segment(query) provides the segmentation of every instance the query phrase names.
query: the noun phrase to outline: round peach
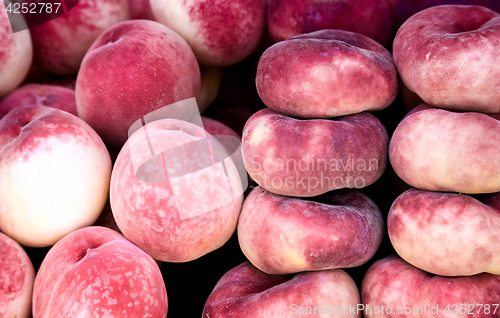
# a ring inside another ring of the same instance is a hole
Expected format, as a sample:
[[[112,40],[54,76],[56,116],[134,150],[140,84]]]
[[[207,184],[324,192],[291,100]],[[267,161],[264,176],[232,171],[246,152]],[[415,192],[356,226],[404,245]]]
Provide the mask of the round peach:
[[[443,5],[426,9],[414,15],[403,24],[396,35],[394,40],[393,51],[395,64],[403,82],[410,90],[416,93],[427,103],[436,107],[454,110],[494,113],[500,113],[500,94],[495,93],[500,90],[500,66],[498,53],[500,49],[500,14],[481,6],[449,5]]]
[[[394,100],[398,91],[398,77],[391,55],[382,45],[363,35],[340,30],[324,30],[307,34],[299,35],[273,45],[264,52],[260,59],[257,70],[256,83],[257,90],[263,102],[270,108],[278,112],[292,116],[307,118],[327,118],[358,113],[370,110],[380,110],[390,105]]]
[[[500,209],[489,206],[467,195],[462,194],[433,192],[414,189],[410,189],[398,197],[391,207],[387,221],[389,236],[396,251],[403,259],[414,266],[431,273],[444,276],[469,276],[484,272],[500,275],[500,235],[497,230],[500,226]],[[499,201],[500,193],[495,193],[489,200]]]
[[[306,33],[327,29],[336,29],[349,31],[359,33],[369,37],[387,47],[391,44],[393,33],[393,25],[391,9],[386,1],[374,0],[352,0],[348,1],[338,0],[268,0],[269,5],[268,9],[267,20],[269,31],[272,37],[276,42],[284,40],[296,35]]]
[[[198,258],[222,246],[235,231],[243,199],[243,190],[238,171],[222,145],[202,128],[188,122],[174,119],[161,119],[149,123],[132,134],[120,152],[116,161],[112,172],[110,198],[113,215],[120,230],[128,239],[158,260],[169,262],[187,262]],[[210,136],[210,145],[206,142]]]
[[[28,30],[13,33],[6,10],[5,1],[0,2],[0,90],[0,97],[14,89],[20,84],[26,76],[30,68],[32,62],[33,52],[32,44],[30,34]]]
[[[1,100],[0,101],[0,119],[13,109],[25,106],[47,106],[66,111],[76,116],[77,114],[76,108],[75,91],[61,86],[52,85],[28,84],[15,90]]]
[[[344,271],[340,269],[323,271],[299,273],[293,276],[285,275],[270,275],[260,271],[247,261],[229,271],[221,278],[208,298],[203,311],[202,317],[219,318],[227,317],[242,318],[290,318],[298,316],[327,317],[337,316],[343,311],[343,317],[356,318],[361,317],[361,311],[354,310],[360,300],[358,290],[352,278]]]
[[[43,106],[27,106],[14,109],[0,120],[0,230],[25,246],[38,247],[50,246],[67,234],[79,228],[93,224],[97,219],[105,204],[108,195],[111,170],[111,160],[105,145],[94,130],[79,118],[61,110]]]
[[[105,31],[94,43],[84,58],[77,79],[75,91],[78,115],[94,128],[108,146],[119,149],[127,141],[129,127],[137,120],[155,110],[173,103],[197,96],[200,88],[200,70],[194,54],[186,42],[177,34],[160,23],[147,20],[132,20],[119,23]]]
[[[260,187],[256,187],[250,193],[244,203],[238,224],[238,239],[242,251],[254,266],[269,274],[287,274],[307,271],[354,267],[364,264],[372,257],[381,243],[384,232],[384,221],[378,208],[369,198],[357,191],[351,190],[341,190],[328,193],[321,197],[316,197],[314,201],[276,195],[269,192]]]
[[[131,12],[128,0],[79,0],[77,5],[65,14],[53,20],[30,29],[32,36],[34,48],[34,59],[35,63],[50,72],[58,74],[76,74],[78,71],[83,58],[85,54],[99,35],[114,24],[131,18]]]
[[[242,146],[244,162],[250,177],[262,187],[270,192],[281,195],[303,197],[311,197],[333,190],[343,188],[360,188],[370,185],[380,177],[385,169],[387,161],[388,136],[384,126],[375,116],[367,112],[331,119],[315,119],[299,120],[276,112],[270,109],[263,109],[254,114],[247,122],[243,131]]]
[[[8,317],[27,318],[31,317],[32,292],[35,275],[35,271],[32,262],[22,247],[12,239],[0,232],[0,317],[10,318]]]
[[[472,112],[455,112],[432,108],[428,105],[422,104],[411,111],[400,123],[394,132],[389,145],[389,156],[391,164],[398,176],[411,186],[424,190],[469,193],[490,193],[500,191],[500,176],[497,172],[500,162],[500,119],[484,114]]]
[[[43,260],[35,280],[33,292],[33,318],[94,317],[109,317],[132,318],[142,317],[159,318],[166,318],[168,309],[167,296],[164,280],[158,266],[150,256],[116,232],[110,229],[102,227],[87,227],[75,231],[64,237],[51,248]]]
[[[266,11],[266,0],[151,0],[151,6],[155,20],[171,28],[182,36],[189,44],[193,50],[200,64],[214,66],[226,66],[237,63],[247,57],[257,48],[265,25]]]

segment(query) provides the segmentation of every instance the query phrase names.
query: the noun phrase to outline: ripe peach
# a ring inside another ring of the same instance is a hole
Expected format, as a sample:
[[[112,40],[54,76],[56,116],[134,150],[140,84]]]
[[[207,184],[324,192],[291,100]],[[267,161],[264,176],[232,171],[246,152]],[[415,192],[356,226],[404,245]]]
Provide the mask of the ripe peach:
[[[315,197],[314,201],[276,195],[269,192],[260,187],[256,187],[250,193],[244,203],[238,224],[238,239],[243,252],[254,266],[269,274],[287,274],[305,271],[354,267],[364,264],[374,255],[382,240],[384,232],[384,221],[379,209],[369,198],[357,191],[351,190],[341,190],[330,192],[320,197]]]
[[[35,275],[35,271],[32,262],[22,247],[12,239],[0,232],[0,317],[5,318],[15,317],[18,318],[27,318],[31,317],[32,292]]]
[[[85,54],[92,44],[101,33],[113,25],[121,21],[127,20],[131,18],[131,12],[128,0],[79,0],[77,5],[65,14],[53,20],[30,29],[32,36],[34,48],[34,59],[35,63],[50,72],[58,74],[77,74],[81,62]]]
[[[489,115],[473,112],[456,112],[433,108],[426,104],[422,104],[411,111],[400,123],[394,132],[389,145],[389,158],[394,170],[403,181],[416,188],[432,191],[442,191],[468,193],[490,193],[500,191],[500,176],[497,172],[500,161],[500,117],[496,115]]]
[[[0,119],[13,109],[25,106],[47,106],[66,111],[76,116],[77,115],[76,106],[75,94],[74,90],[59,86],[53,85],[27,84],[15,90],[1,100],[0,101]]]
[[[361,317],[361,312],[355,310],[359,301],[359,292],[352,278],[341,269],[300,273],[293,276],[285,275],[270,275],[260,271],[247,261],[227,272],[218,282],[205,304],[202,316],[204,318],[221,318],[225,317],[244,318],[290,318],[305,315],[312,317],[331,317],[340,315],[344,317],[355,318]]]
[[[464,318],[471,316],[485,318],[498,316],[498,307],[492,304],[498,304],[500,297],[500,276],[489,274],[484,274],[462,277],[444,277],[432,275],[410,265],[396,255],[392,255],[376,262],[369,268],[363,279],[361,287],[361,297],[364,309],[364,317],[368,318],[381,317],[394,317],[421,318],[442,317],[449,318],[453,317]]]
[[[222,246],[231,236],[235,230],[243,199],[242,183],[235,165],[222,145],[199,126],[188,122],[175,119],[161,119],[149,123],[133,133],[119,153],[112,172],[110,198],[113,215],[120,230],[128,239],[158,260],[169,262],[185,262],[196,259]],[[206,142],[210,136],[210,145]]]
[[[500,113],[500,94],[493,93],[500,90],[500,59],[498,53],[500,49],[500,14],[481,6],[449,5],[443,5],[428,8],[412,16],[400,27],[394,39],[393,52],[395,64],[403,82],[412,91],[416,93],[427,103],[436,107],[453,110],[495,113]]]
[[[225,66],[237,63],[250,55],[256,48],[259,43],[265,25],[266,11],[266,0],[171,0],[167,1],[159,0],[151,0],[151,6],[155,20],[169,27],[178,33],[186,40],[193,50],[201,65]]]
[[[252,179],[265,189],[276,194],[301,197],[312,197],[335,189],[346,188],[360,188],[370,185],[380,177],[385,169],[387,158],[388,137],[384,125],[374,116],[367,112],[331,119],[311,119],[303,120],[292,118],[269,109],[263,109],[254,114],[247,122],[243,131],[242,144],[243,157],[248,173]]]
[[[79,118],[64,111],[44,106],[28,106],[14,109],[0,120],[0,230],[25,246],[40,247],[52,245],[65,235],[77,229],[94,223],[104,206],[108,195],[111,166],[110,156],[104,144],[95,131]]]
[[[75,91],[78,115],[94,128],[109,147],[118,149],[127,141],[129,127],[138,119],[155,110],[173,103],[197,96],[200,88],[200,70],[192,50],[180,36],[160,23],[147,20],[131,20],[116,24],[100,35],[89,50],[84,59],[78,75]]]
[[[390,46],[392,39],[393,25],[391,9],[385,0],[352,0],[348,1],[336,0],[268,0],[269,4],[267,19],[270,33],[272,37],[276,42],[284,40],[299,34],[312,32],[325,29],[337,29],[359,33],[369,37],[386,47]]]
[[[262,54],[257,68],[256,85],[260,97],[269,108],[287,115],[304,118],[328,118],[382,109],[390,105],[394,100],[398,91],[398,76],[390,53],[382,45],[363,35],[341,30],[325,30],[299,35],[273,45]]]
[[[454,193],[442,193],[411,189],[398,197],[391,207],[387,221],[389,236],[396,251],[401,257],[414,266],[431,273],[444,276],[469,276],[484,272],[500,275],[500,235],[497,230],[500,226],[500,193],[492,194],[484,199],[485,204],[467,195]],[[487,203],[492,200],[498,204],[492,207]]]
[[[49,250],[40,267],[35,280],[33,294],[33,318],[92,317],[109,317],[132,318],[141,317],[166,318],[168,309],[167,294],[163,278],[158,266],[150,256],[115,231],[101,227],[87,227],[72,232],[59,241]]]
[[[6,94],[18,86],[23,80],[27,74],[30,68],[32,60],[33,52],[32,44],[30,34],[28,30],[13,33],[12,30],[7,13],[4,0],[0,4],[0,90],[0,97]]]

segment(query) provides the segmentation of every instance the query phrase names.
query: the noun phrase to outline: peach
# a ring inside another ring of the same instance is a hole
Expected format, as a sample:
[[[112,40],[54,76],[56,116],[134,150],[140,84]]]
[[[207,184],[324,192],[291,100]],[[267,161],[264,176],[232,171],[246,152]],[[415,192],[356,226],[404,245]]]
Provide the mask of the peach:
[[[280,113],[303,118],[327,118],[358,113],[370,110],[379,110],[387,107],[394,101],[398,91],[398,76],[390,53],[382,45],[363,35],[341,30],[324,30],[296,36],[275,44],[266,50],[261,57],[257,68],[256,85],[260,97],[268,107]]]
[[[250,193],[244,203],[238,224],[238,238],[242,251],[254,266],[267,274],[288,274],[306,271],[353,267],[366,263],[374,254],[381,243],[384,232],[384,221],[379,209],[369,198],[357,191],[351,190],[340,190],[328,193],[321,197],[316,197],[314,201],[276,195],[269,192],[260,187],[256,187]]]
[[[296,35],[306,33],[327,29],[337,29],[359,33],[369,37],[380,43],[384,46],[389,47],[392,41],[393,31],[393,25],[391,9],[386,1],[376,0],[353,0],[349,1],[335,0],[268,0],[268,10],[267,21],[270,33],[272,37],[276,42],[284,40]]]
[[[47,106],[66,111],[76,116],[77,116],[75,95],[75,91],[61,86],[37,84],[27,84],[15,90],[1,100],[0,101],[0,119],[13,109],[25,106]]]
[[[200,64],[212,66],[226,66],[237,63],[247,57],[257,48],[265,25],[266,13],[266,0],[151,0],[151,6],[155,20],[171,28],[182,36],[189,44],[196,55]]]
[[[500,226],[500,209],[489,206],[467,195],[462,194],[433,192],[414,189],[410,189],[398,197],[393,204],[390,210],[387,222],[390,239],[396,251],[404,260],[418,268],[437,275],[448,276],[468,276],[485,272],[500,275],[500,234],[498,230]],[[491,195],[495,201],[500,201],[500,192]]]
[[[110,156],[104,144],[95,131],[79,118],[64,111],[44,106],[28,106],[14,109],[0,120],[0,229],[5,233],[23,245],[33,247],[42,247],[52,245],[65,235],[77,229],[94,223],[104,206],[108,195],[111,166]]]
[[[107,317],[134,318],[139,317],[166,318],[168,309],[167,294],[162,275],[156,263],[150,256],[115,231],[101,227],[86,227],[70,233],[54,245],[48,252],[41,265],[35,280],[33,294],[33,318],[86,317]]]
[[[478,5],[486,7],[497,12],[500,12],[500,3],[496,0],[389,0],[394,2],[394,10],[397,22],[399,26],[403,23],[410,17],[418,12],[430,7],[447,4],[448,5],[454,4],[457,5]]]
[[[500,276],[489,274],[481,274],[463,277],[450,277],[434,276],[414,267],[395,255],[376,261],[369,269],[363,279],[361,287],[361,298],[363,303],[360,307],[364,309],[364,317],[368,318],[377,317],[397,317],[418,318],[444,317],[448,318],[455,317],[461,318],[470,317],[498,317],[499,311],[498,305],[500,297]]]
[[[275,194],[300,197],[311,197],[333,190],[343,188],[360,188],[370,185],[380,177],[385,169],[387,158],[388,136],[384,126],[375,116],[367,112],[331,119],[311,119],[303,120],[292,118],[269,109],[264,109],[254,114],[247,122],[243,131],[242,144],[243,157],[248,173],[252,179],[265,189]]]
[[[34,62],[51,73],[62,74],[76,74],[78,71],[83,58],[87,51],[100,34],[113,25],[117,23],[131,18],[131,12],[128,0],[79,0],[77,5],[72,9],[63,15],[53,20],[30,29],[32,35],[34,50]]]
[[[492,113],[500,113],[500,95],[493,92],[500,90],[500,65],[499,61],[500,39],[500,14],[481,6],[449,5],[442,5],[426,9],[414,15],[403,24],[395,36],[393,50],[395,64],[403,82],[412,91],[416,93],[427,103],[433,106],[450,110],[473,111]]]
[[[197,96],[200,88],[200,70],[192,50],[180,36],[160,23],[147,20],[132,20],[119,23],[105,31],[94,43],[83,60],[76,82],[76,98],[78,115],[97,131],[109,147],[118,149],[127,141],[129,127],[138,119],[155,110],[173,103]]]
[[[28,30],[13,33],[12,30],[7,13],[4,0],[0,4],[0,67],[0,97],[6,94],[17,87],[23,81],[29,70],[32,62],[33,52],[32,44],[30,34]],[[22,23],[22,18],[20,18]]]
[[[208,298],[204,307],[202,318],[221,318],[225,317],[244,318],[290,318],[298,315],[312,317],[361,317],[361,313],[356,310],[359,300],[359,292],[352,278],[341,269],[300,273],[293,276],[285,275],[270,275],[260,271],[247,261],[229,271],[221,278]]]
[[[231,236],[235,230],[243,199],[242,181],[239,176],[237,168],[222,145],[202,128],[189,122],[169,118],[150,122],[132,134],[120,152],[113,168],[110,195],[111,207],[116,223],[124,236],[158,260],[169,262],[187,262],[198,258],[222,246]],[[206,143],[210,136],[210,144]]]
[[[35,271],[32,262],[22,247],[12,239],[0,232],[0,317],[5,318],[9,318],[13,317],[20,318],[31,318],[32,291],[35,275]]]
[[[439,191],[458,192],[471,194],[478,193],[490,193],[500,191],[500,176],[497,172],[497,168],[500,164],[500,117],[491,116],[484,114],[472,112],[454,112],[435,108],[422,104],[411,111],[400,123],[394,132],[389,145],[389,158],[394,170],[403,181],[416,188],[432,191]]]

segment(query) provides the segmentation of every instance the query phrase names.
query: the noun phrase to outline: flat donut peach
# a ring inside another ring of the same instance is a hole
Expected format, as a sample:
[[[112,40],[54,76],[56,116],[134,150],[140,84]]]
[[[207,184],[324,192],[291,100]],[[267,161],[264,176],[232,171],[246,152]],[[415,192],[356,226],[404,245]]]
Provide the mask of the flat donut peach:
[[[459,318],[474,317],[489,318],[498,317],[498,301],[500,297],[500,276],[488,274],[481,274],[465,277],[445,277],[432,275],[410,265],[396,255],[392,255],[375,262],[366,272],[361,285],[361,296],[364,307],[364,317],[369,318],[401,317],[412,318],[455,317]]]
[[[255,187],[245,200],[238,224],[238,239],[242,251],[254,266],[269,274],[287,274],[307,271],[354,267],[364,264],[373,256],[380,244],[384,233],[384,221],[378,207],[366,196],[355,190],[341,190],[328,193],[312,201],[272,194],[260,187]]]
[[[276,112],[270,109],[263,109],[254,114],[247,122],[243,130],[242,149],[245,166],[251,178],[265,189],[275,194],[300,197],[311,197],[333,190],[343,188],[360,188],[370,185],[380,177],[385,169],[387,158],[388,137],[384,126],[374,115],[365,112],[333,119],[296,119]]]
[[[256,84],[257,90],[263,102],[270,108],[280,113],[303,118],[327,118],[357,113],[370,110],[380,110],[391,104],[397,95],[398,87],[398,76],[390,53],[380,44],[364,35],[340,30],[323,30],[293,37],[272,46],[265,51],[261,57],[257,69]]]
[[[221,278],[208,298],[204,307],[202,315],[203,318],[224,318],[228,317],[241,318],[293,318],[299,316],[320,317],[329,317],[338,316],[338,312],[344,310],[342,317],[351,318],[361,318],[361,311],[349,310],[356,307],[360,300],[358,289],[351,277],[344,271],[339,269],[323,271],[299,273],[293,276],[287,275],[271,275],[264,273],[256,268],[248,261],[230,270]],[[321,314],[318,314],[318,309],[321,309]]]
[[[443,193],[411,189],[398,197],[391,207],[387,221],[389,236],[396,251],[401,257],[414,266],[431,273],[443,276],[468,276],[485,272],[500,275],[500,234],[498,230],[500,226],[500,192],[487,196],[482,202],[467,195],[454,193]]]
[[[433,108],[426,104],[422,104],[409,113],[400,123],[392,135],[389,147],[389,159],[394,170],[401,179],[413,187],[425,190],[434,191],[458,192],[471,194],[478,193],[491,193],[500,191],[500,176],[497,171],[500,164],[500,123],[498,115],[489,115],[473,112],[456,112]]]
[[[433,106],[446,109],[492,113],[500,112],[500,49],[500,14],[481,6],[453,5],[444,5],[428,8],[414,15],[405,22],[396,34],[393,45],[394,60],[401,79],[410,90],[416,93],[427,103]]]

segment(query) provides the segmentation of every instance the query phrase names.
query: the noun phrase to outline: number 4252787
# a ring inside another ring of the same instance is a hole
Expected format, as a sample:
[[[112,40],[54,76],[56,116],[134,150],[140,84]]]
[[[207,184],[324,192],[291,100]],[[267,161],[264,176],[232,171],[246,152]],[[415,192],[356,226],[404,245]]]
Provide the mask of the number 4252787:
[[[30,13],[57,13],[62,3],[21,3],[23,4],[17,3],[9,3],[6,9],[7,12],[13,14],[17,14],[21,13],[25,14]]]

